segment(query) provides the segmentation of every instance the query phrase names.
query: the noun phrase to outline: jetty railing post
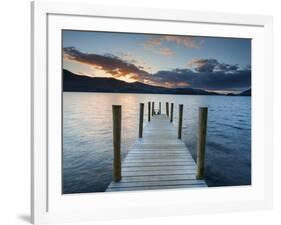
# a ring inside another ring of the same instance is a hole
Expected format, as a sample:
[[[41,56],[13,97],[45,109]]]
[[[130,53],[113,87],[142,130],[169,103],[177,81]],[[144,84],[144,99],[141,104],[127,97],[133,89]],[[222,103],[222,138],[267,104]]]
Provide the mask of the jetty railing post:
[[[174,105],[175,104],[171,103],[171,106],[170,119],[171,124],[173,121],[173,111]]]
[[[151,103],[149,100],[148,105],[148,122],[152,121],[151,120]]]
[[[170,103],[166,102],[166,113],[169,118],[169,104]]]
[[[113,145],[114,149],[113,168],[113,179],[116,183],[117,182],[121,180],[121,122],[122,112],[121,105],[112,105],[112,109],[113,127]]]
[[[152,102],[152,116],[154,116],[155,112],[154,106],[154,102]]]
[[[182,137],[182,128],[183,114],[183,104],[180,104],[179,107],[179,113],[178,128],[178,139],[181,139]]]
[[[199,110],[199,124],[198,135],[197,154],[197,173],[196,178],[199,179],[203,179],[204,175],[205,163],[205,152],[206,140],[207,124],[208,108],[206,107],[200,107]]]
[[[140,107],[139,118],[139,138],[142,138],[143,132],[143,121],[144,107],[144,103],[140,103]]]
[[[157,113],[161,114],[161,102],[159,102],[159,112]]]

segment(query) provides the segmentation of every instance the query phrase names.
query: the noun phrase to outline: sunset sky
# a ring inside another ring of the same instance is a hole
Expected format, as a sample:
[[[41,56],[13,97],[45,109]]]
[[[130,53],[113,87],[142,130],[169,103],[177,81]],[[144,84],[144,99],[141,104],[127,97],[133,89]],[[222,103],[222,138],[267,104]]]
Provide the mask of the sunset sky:
[[[188,87],[221,92],[242,91],[251,87],[251,39],[216,38],[184,36],[119,33],[105,32],[63,31],[63,32],[63,68],[68,70],[76,74],[97,77],[111,77],[128,82],[133,82],[137,81],[148,84],[173,88],[179,88]]]

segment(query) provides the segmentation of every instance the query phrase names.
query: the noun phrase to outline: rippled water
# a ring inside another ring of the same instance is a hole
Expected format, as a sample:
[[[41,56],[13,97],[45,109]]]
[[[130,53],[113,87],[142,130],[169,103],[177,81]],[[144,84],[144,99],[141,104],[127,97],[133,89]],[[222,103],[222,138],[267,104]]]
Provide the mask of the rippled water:
[[[174,95],[140,94],[83,93],[77,93],[65,92],[63,95],[63,193],[75,193],[98,192],[104,191],[112,179],[112,161],[113,157],[112,146],[112,104],[122,105],[122,158],[125,157],[130,147],[137,138],[138,126],[138,117],[139,103],[144,102],[153,101],[157,103],[156,108],[158,107],[158,102],[162,100],[162,112],[165,112],[164,102],[174,102],[174,123],[177,124],[178,104],[184,104],[184,114],[183,139],[185,143],[189,148],[194,158],[196,158],[196,148],[198,113],[198,107],[203,106],[209,107],[207,138],[206,161],[206,180],[209,186],[247,185],[251,183],[251,97],[215,96]],[[145,121],[147,121],[147,110],[145,110]]]

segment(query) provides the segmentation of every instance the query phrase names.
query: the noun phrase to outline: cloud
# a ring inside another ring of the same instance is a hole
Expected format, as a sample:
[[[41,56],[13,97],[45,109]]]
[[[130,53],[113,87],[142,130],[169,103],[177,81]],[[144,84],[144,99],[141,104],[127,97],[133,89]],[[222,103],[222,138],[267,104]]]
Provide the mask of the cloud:
[[[123,61],[127,61],[125,62],[133,64],[135,65],[140,69],[148,72],[153,70],[152,66],[143,61],[142,59],[138,58],[137,57],[132,55],[131,53],[127,52],[121,52],[117,53]],[[149,72],[150,73],[152,72]]]
[[[188,65],[195,69],[195,71],[202,72],[216,72],[220,71],[227,72],[234,72],[240,69],[238,65],[233,65],[224,63],[220,63],[215,59],[194,59],[190,61],[189,60]]]
[[[178,45],[182,46],[186,48],[200,48],[203,42],[197,38],[192,37],[188,36],[180,36],[166,35],[163,35],[159,36],[155,36],[151,37],[144,43],[144,47],[158,54],[160,54],[166,56],[170,56],[174,55],[174,53],[171,49],[166,46],[163,46],[167,43],[174,43]]]
[[[242,90],[251,87],[251,70],[250,66],[242,69],[237,65],[228,64],[219,62],[215,59],[198,59],[190,61],[188,64],[191,68],[178,68],[171,70],[162,70],[155,73],[148,73],[142,66],[138,66],[132,63],[113,55],[108,54],[102,55],[91,53],[84,53],[72,47],[63,48],[63,53],[64,59],[70,60],[95,67],[105,72],[115,78],[119,79],[128,77],[137,81],[148,84],[168,87],[172,88],[179,87],[188,87],[211,90]]]
[[[63,55],[64,59],[68,59],[69,60],[78,62],[92,66],[109,74],[116,78],[122,77],[128,75],[132,78],[140,81],[143,82],[150,74],[144,70],[143,70],[137,66],[118,57],[111,54],[102,55],[91,53],[84,53],[80,51],[73,47],[67,47],[63,49]]]
[[[219,62],[215,59],[194,59],[196,60],[192,60],[189,62],[188,63],[189,66],[193,67],[196,71],[201,72],[213,72],[213,71],[217,65],[218,63]]]
[[[218,65],[218,70],[224,71],[227,72],[231,72],[239,70],[239,66],[237,65],[232,65],[223,63]]]
[[[173,50],[167,47],[162,46],[157,44],[144,44],[144,47],[149,50],[157,54],[163,55],[166,56],[170,56],[174,55],[174,54]]]
[[[151,46],[159,46],[166,42],[172,42],[185,47],[188,48],[200,48],[202,43],[203,42],[196,38],[189,36],[178,36],[168,35],[164,35],[162,36],[158,36],[152,37],[147,40],[146,45]]]
[[[153,75],[154,79],[160,82],[169,82],[171,87],[176,87],[180,82],[187,83],[189,87],[202,89],[213,90],[241,90],[251,87],[251,70],[247,69],[241,70],[237,70],[231,73],[228,73],[224,71],[218,71],[206,72],[208,71],[201,72],[195,71],[188,69],[175,69],[170,71],[159,71]]]
[[[165,47],[163,47],[159,49],[159,53],[166,56],[172,56],[173,55],[173,51],[169,48]]]
[[[174,52],[172,51],[173,50],[167,47],[160,47],[162,46],[158,47],[153,47],[149,46],[151,47],[145,47],[147,48],[155,53],[166,56],[170,56],[174,55]]]

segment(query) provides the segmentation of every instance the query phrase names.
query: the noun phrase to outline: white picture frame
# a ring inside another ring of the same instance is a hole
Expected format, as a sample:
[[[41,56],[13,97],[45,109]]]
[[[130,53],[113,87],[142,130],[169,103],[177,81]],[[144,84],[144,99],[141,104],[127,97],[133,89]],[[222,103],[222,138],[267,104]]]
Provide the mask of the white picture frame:
[[[31,206],[32,222],[36,224],[109,219],[179,215],[191,213],[219,212],[245,210],[265,209],[272,208],[273,194],[273,98],[272,16],[247,15],[201,12],[192,12],[181,10],[174,10],[122,7],[111,7],[81,3],[51,2],[37,1],[32,3],[32,148],[31,152],[32,170],[32,191]],[[61,183],[60,175],[61,161],[56,150],[59,146],[61,129],[58,125],[60,121],[61,100],[56,95],[61,92],[61,81],[59,76],[53,76],[60,71],[61,48],[60,37],[62,29],[103,30],[131,32],[154,32],[157,26],[157,33],[165,33],[178,34],[187,34],[185,27],[189,28],[190,35],[241,37],[252,38],[253,42],[252,54],[253,58],[252,75],[253,94],[252,99],[252,171],[253,181],[251,186],[235,187],[207,188],[209,190],[168,190],[152,192],[111,193],[97,195],[93,194],[77,194],[69,196],[63,196],[59,191]]]

